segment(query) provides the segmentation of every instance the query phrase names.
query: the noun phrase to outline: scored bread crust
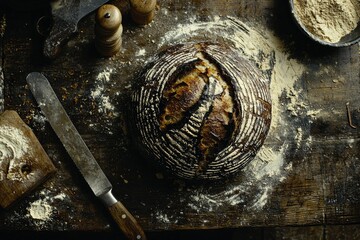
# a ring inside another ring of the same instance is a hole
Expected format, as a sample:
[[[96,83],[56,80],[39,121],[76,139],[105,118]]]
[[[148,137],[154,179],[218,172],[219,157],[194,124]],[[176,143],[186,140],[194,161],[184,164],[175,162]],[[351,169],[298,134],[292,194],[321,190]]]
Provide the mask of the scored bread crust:
[[[219,179],[234,174],[252,160],[263,143],[269,130],[271,118],[271,104],[269,88],[269,82],[252,63],[241,57],[239,52],[224,45],[203,42],[198,43],[174,46],[160,53],[146,66],[137,79],[139,86],[132,95],[132,108],[135,140],[137,144],[147,157],[164,166],[177,176],[187,179]]]

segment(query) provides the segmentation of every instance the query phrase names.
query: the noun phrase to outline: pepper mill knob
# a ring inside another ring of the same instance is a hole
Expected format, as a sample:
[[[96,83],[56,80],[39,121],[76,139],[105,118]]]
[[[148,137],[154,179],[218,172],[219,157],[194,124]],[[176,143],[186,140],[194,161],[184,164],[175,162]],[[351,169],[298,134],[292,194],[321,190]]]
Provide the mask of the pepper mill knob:
[[[131,16],[134,22],[140,25],[144,25],[149,23],[153,20],[155,13],[155,9],[157,1],[155,0],[130,0],[131,14]]]
[[[122,42],[122,38],[121,37],[123,29],[122,24],[122,16],[120,10],[116,6],[109,4],[105,4],[99,8],[96,14],[95,19],[96,24],[95,25],[95,46],[97,50],[102,56],[106,56],[108,57],[116,54],[120,50]]]

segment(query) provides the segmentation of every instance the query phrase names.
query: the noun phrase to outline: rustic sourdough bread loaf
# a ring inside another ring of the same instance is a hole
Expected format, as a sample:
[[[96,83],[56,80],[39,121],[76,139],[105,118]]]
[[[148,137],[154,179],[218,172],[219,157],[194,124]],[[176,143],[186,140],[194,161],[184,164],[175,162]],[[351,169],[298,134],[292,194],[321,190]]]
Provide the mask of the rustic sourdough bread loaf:
[[[264,141],[269,129],[271,118],[271,103],[269,89],[269,83],[254,65],[241,57],[239,52],[226,46],[209,43],[195,43],[197,44],[177,45],[160,53],[146,66],[137,79],[139,86],[132,95],[132,106],[135,140],[147,157],[164,166],[177,176],[188,179],[217,179],[234,174],[252,160]]]

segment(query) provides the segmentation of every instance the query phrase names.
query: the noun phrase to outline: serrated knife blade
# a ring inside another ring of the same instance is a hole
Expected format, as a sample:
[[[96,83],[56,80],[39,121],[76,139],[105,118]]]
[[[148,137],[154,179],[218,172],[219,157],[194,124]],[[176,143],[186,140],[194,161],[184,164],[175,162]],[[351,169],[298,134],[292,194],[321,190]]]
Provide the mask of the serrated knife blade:
[[[135,219],[123,205],[112,194],[112,185],[100,167],[67,114],[47,79],[43,74],[37,72],[33,72],[28,75],[26,79],[30,89],[38,104],[41,110],[49,122],[56,134],[59,138],[63,145],[95,195],[108,207],[110,213],[115,221],[128,239],[147,239],[142,229]]]

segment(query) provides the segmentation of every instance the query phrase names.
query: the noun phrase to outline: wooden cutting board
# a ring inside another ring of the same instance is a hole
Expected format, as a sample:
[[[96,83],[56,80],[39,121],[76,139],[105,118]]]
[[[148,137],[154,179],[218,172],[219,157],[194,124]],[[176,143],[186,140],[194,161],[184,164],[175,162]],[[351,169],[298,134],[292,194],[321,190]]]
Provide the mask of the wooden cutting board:
[[[49,175],[55,172],[55,167],[44,150],[36,137],[30,128],[26,125],[15,111],[6,111],[0,115],[0,199],[0,206],[4,208],[8,207],[17,200],[25,195],[46,180]]]

